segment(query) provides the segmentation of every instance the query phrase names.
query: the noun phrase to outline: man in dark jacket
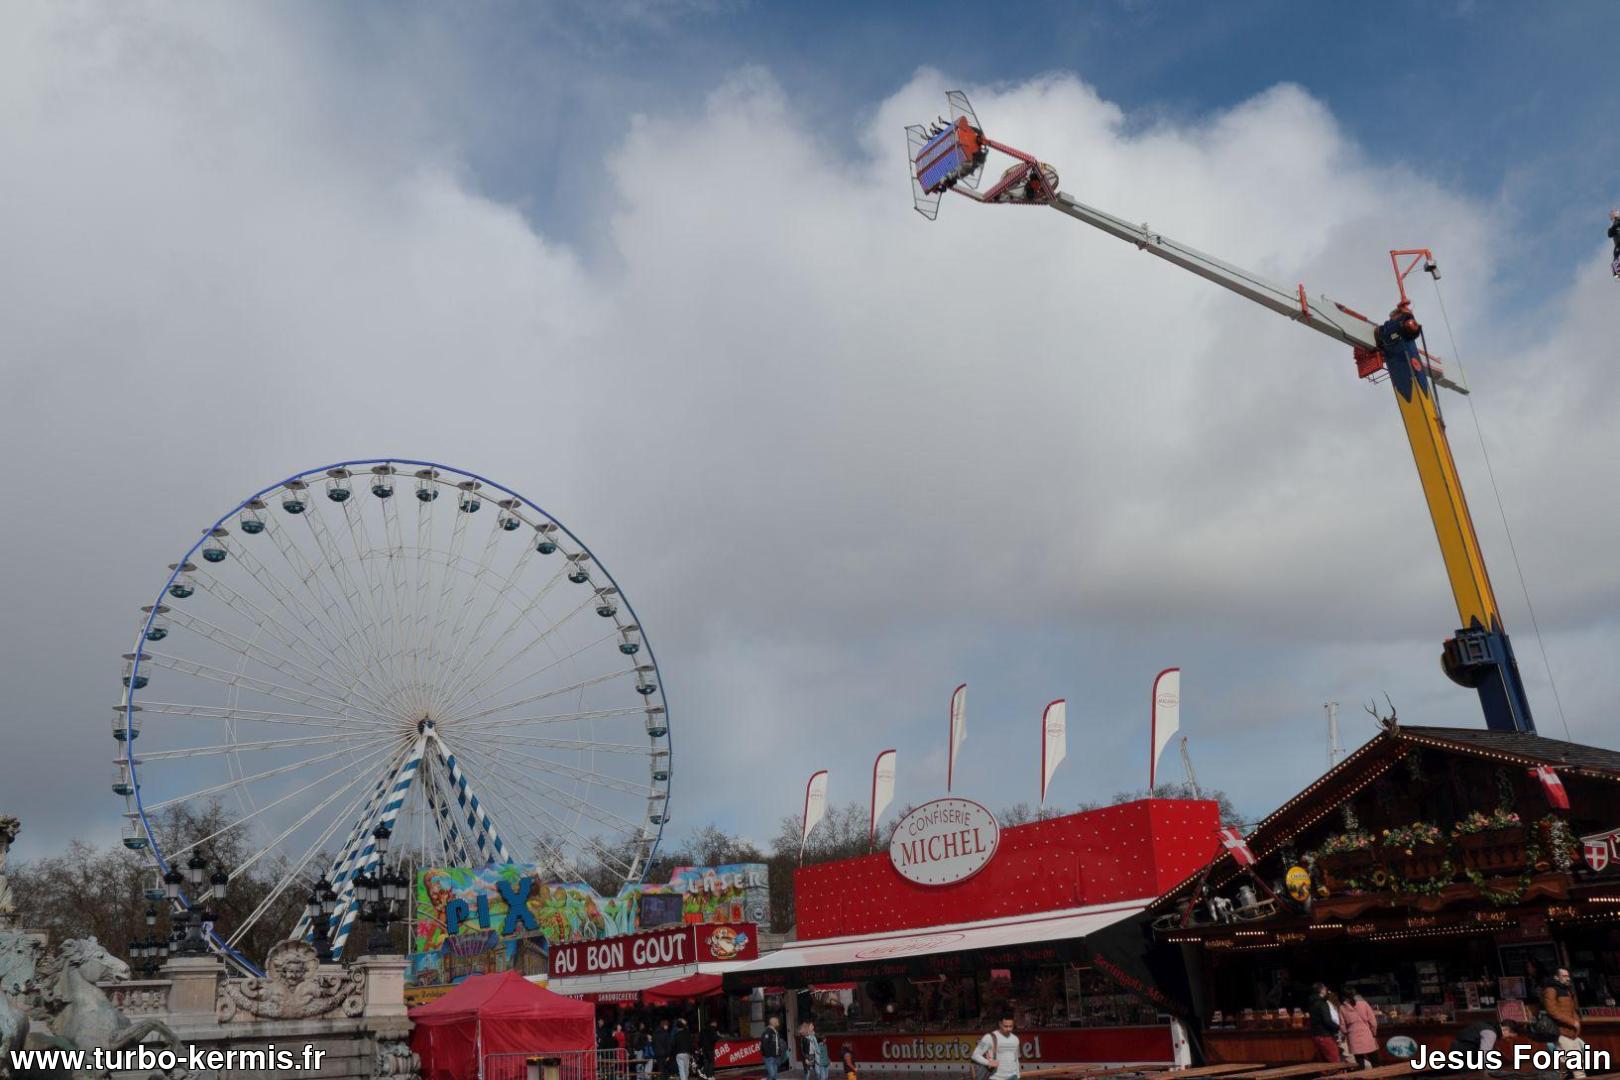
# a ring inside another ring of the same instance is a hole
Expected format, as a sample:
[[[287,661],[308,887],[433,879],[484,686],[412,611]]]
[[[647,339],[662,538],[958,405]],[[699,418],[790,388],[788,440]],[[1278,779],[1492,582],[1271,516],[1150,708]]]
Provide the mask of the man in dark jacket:
[[[1612,271],[1616,277],[1620,277],[1620,209],[1611,211],[1610,217],[1611,223],[1607,231],[1608,236],[1613,244],[1613,254]]]
[[[767,1080],[777,1080],[778,1072],[788,1057],[788,1048],[777,1016],[768,1017],[766,1028],[761,1037],[761,1049]]]
[[[659,1021],[658,1027],[653,1036],[653,1041],[655,1061],[654,1070],[657,1075],[667,1078],[671,1075],[674,1063],[673,1051],[674,1037],[669,1020],[666,1018]]]
[[[1316,1047],[1319,1061],[1336,1063],[1341,1061],[1337,1038],[1341,1027],[1334,1015],[1325,984],[1318,982],[1313,985],[1308,1008],[1309,1033]]]
[[[715,1070],[715,1051],[720,1038],[718,1020],[712,1018],[699,1036],[699,1046],[698,1069],[700,1076],[712,1076]]]
[[[676,1067],[680,1080],[689,1080],[693,1046],[691,1034],[685,1019],[680,1017],[676,1022],[672,1046]]]

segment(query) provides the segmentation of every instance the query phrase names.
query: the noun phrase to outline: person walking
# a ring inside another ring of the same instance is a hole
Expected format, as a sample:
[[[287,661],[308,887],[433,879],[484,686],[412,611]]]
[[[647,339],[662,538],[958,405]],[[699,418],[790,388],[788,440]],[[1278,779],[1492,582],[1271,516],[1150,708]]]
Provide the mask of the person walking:
[[[1328,997],[1328,989],[1322,982],[1313,983],[1311,998],[1308,1005],[1309,1034],[1316,1048],[1318,1059],[1324,1062],[1335,1063],[1341,1061],[1338,1044],[1340,1025],[1335,1015],[1336,1011]]]
[[[1020,1074],[1021,1041],[1014,1031],[1014,1017],[1010,1011],[1002,1013],[997,1028],[981,1038],[970,1056],[971,1061],[979,1067],[981,1074],[988,1080],[1015,1080]]]
[[[1579,1007],[1568,968],[1559,967],[1542,989],[1542,1008],[1557,1024],[1559,1034],[1556,1041],[1556,1048],[1564,1054],[1579,1053],[1585,1049],[1585,1044],[1580,1038],[1581,1023],[1579,1013]],[[1570,1073],[1578,1080],[1587,1076],[1580,1064],[1580,1058],[1569,1062]]]
[[[1339,1017],[1351,1061],[1363,1068],[1375,1067],[1378,1048],[1377,1032],[1378,1024],[1376,1012],[1355,988],[1346,988],[1339,1006]]]
[[[827,1080],[830,1064],[829,1054],[825,1041],[819,1038],[816,1032],[814,1023],[807,1021],[801,1027],[801,1056],[805,1070],[805,1080]]]
[[[685,1017],[676,1020],[672,1047],[677,1070],[680,1080],[690,1080],[693,1045],[690,1031]]]
[[[851,1043],[846,1042],[841,1045],[840,1056],[845,1075],[845,1080],[858,1080],[854,1051]]]
[[[657,1060],[657,1054],[652,1033],[643,1029],[639,1036],[640,1044],[637,1050],[639,1062],[638,1072],[641,1080],[651,1080]]]
[[[698,1053],[697,1058],[699,1077],[712,1078],[717,1067],[715,1058],[717,1046],[720,1040],[719,1021],[712,1017],[699,1035]]]
[[[786,1042],[781,1032],[779,1018],[772,1014],[767,1020],[766,1028],[761,1037],[761,1051],[767,1080],[777,1080],[779,1071],[785,1064],[788,1058]]]
[[[652,1038],[655,1051],[655,1070],[658,1075],[665,1078],[671,1076],[674,1063],[674,1035],[668,1017],[660,1019],[658,1028]]]

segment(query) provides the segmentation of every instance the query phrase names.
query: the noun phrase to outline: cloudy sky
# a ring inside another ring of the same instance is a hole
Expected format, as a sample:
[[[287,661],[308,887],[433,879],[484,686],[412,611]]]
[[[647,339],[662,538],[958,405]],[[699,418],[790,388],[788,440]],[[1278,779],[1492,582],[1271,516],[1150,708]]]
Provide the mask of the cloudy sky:
[[[1161,667],[1184,667],[1184,720],[1200,777],[1258,816],[1309,781],[1325,762],[1323,702],[1341,701],[1347,745],[1372,732],[1360,703],[1388,692],[1407,723],[1480,726],[1476,699],[1443,679],[1436,654],[1457,620],[1389,390],[1357,383],[1348,351],[1049,211],[950,204],[932,225],[910,211],[901,126],[943,112],[942,91],[965,86],[992,134],[1056,164],[1065,190],[1201,248],[1371,312],[1392,301],[1386,250],[1423,245],[1439,253],[1455,343],[1445,338],[1428,282],[1415,294],[1437,350],[1462,356],[1563,706],[1556,706],[1467,402],[1447,400],[1455,448],[1543,733],[1618,747],[1609,711],[1616,687],[1620,291],[1607,273],[1606,210],[1620,203],[1620,99],[1614,6],[1373,5],[1354,27],[1291,4],[1029,3],[1004,22],[990,5],[787,5],[699,0],[524,4],[6,5],[0,13],[0,443],[14,479],[0,534],[6,615],[0,809],[24,816],[23,856],[118,833],[107,719],[135,618],[197,531],[252,490],[294,471],[357,455],[444,460],[518,488],[585,537],[626,588],[659,652],[676,736],[675,833],[712,821],[764,839],[796,808],[805,775],[828,767],[835,801],[865,798],[872,756],[897,746],[902,801],[941,791],[946,698],[957,681],[971,684],[963,790],[998,807],[1035,796],[1040,706],[1068,697],[1072,748],[1051,797],[1070,804],[1146,783],[1148,683]]]

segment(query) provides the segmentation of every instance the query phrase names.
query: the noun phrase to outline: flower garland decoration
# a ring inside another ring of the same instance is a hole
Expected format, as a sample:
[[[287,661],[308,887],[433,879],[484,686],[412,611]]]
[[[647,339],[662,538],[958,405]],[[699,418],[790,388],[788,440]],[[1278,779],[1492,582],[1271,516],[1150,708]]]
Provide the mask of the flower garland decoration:
[[[1521,826],[1522,822],[1518,814],[1504,807],[1499,807],[1488,814],[1478,810],[1473,811],[1454,825],[1450,833],[1454,836],[1474,835],[1485,832],[1501,830]]]
[[[1444,832],[1437,826],[1429,822],[1417,821],[1408,825],[1384,830],[1381,835],[1382,846],[1404,849],[1406,854],[1413,854],[1416,847],[1441,844],[1444,839]]]

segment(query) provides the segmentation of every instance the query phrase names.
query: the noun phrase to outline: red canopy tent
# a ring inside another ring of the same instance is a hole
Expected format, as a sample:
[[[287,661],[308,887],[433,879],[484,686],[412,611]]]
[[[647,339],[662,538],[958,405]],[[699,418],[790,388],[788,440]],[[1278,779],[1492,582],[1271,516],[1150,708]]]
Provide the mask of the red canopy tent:
[[[642,991],[643,1000],[649,1004],[666,1004],[693,1000],[722,994],[722,977],[717,975],[693,974],[682,978],[660,984]]]
[[[408,1010],[414,1025],[410,1046],[421,1058],[423,1080],[476,1080],[484,1075],[484,1060],[491,1054],[555,1054],[559,1052],[591,1052],[595,1049],[594,1005],[551,992],[528,981],[517,972],[470,977],[436,1001]]]

